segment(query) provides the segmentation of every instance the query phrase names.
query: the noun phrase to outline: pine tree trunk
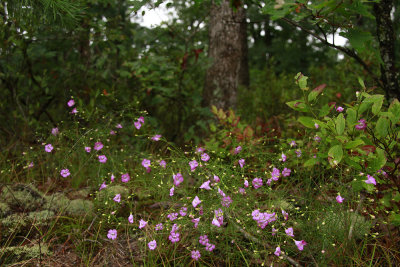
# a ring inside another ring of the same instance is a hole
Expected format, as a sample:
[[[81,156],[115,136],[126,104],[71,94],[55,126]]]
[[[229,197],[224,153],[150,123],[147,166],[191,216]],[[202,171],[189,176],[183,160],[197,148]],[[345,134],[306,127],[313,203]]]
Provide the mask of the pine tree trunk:
[[[391,19],[391,13],[393,6],[393,0],[381,0],[380,2],[374,4],[374,9],[376,21],[377,29],[377,33],[379,44],[379,48],[382,61],[381,68],[381,78],[386,96],[390,100],[396,98],[400,99],[400,90],[398,81],[399,77],[399,73],[396,69],[395,64],[395,50],[394,43],[395,39],[393,27],[393,22]]]
[[[212,61],[212,65],[207,71],[203,95],[204,105],[209,106],[214,105],[225,110],[231,108],[236,109],[237,89],[239,85],[249,86],[249,79],[247,57],[247,38],[245,10],[240,2],[234,9],[228,0],[224,0],[219,4],[213,3],[210,11],[209,32],[209,57]]]

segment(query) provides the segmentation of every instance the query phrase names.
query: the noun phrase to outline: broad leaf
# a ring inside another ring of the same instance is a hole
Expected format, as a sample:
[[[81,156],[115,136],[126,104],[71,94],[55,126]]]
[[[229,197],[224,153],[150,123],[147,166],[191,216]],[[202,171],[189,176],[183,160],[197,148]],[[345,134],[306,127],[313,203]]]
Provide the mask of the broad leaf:
[[[336,119],[335,126],[336,124],[336,130],[338,135],[342,135],[344,131],[345,127],[345,119],[342,113],[340,113]]]
[[[331,147],[328,152],[328,156],[332,158],[335,162],[337,165],[342,160],[343,154],[342,146],[340,145],[336,145],[332,147]]]

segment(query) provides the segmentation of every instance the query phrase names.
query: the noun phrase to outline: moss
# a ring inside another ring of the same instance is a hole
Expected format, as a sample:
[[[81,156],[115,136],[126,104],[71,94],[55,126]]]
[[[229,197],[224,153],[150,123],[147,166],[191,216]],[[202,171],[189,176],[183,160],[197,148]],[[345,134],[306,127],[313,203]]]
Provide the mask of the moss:
[[[71,201],[62,193],[56,193],[54,194],[49,196],[45,196],[46,200],[46,204],[42,207],[45,209],[51,210],[57,213],[60,213],[65,211],[70,204]]]
[[[51,256],[53,252],[49,251],[49,250],[47,246],[43,245],[39,248],[38,244],[30,247],[26,246],[14,246],[8,247],[4,249],[4,253],[10,257],[12,257],[13,262],[17,261],[26,260],[34,258],[38,258],[41,254],[42,258],[44,256]]]
[[[22,228],[26,227],[28,225],[25,214],[12,214],[1,220],[1,224],[2,234],[3,238],[5,235],[6,237],[12,234],[13,233],[20,233]]]
[[[0,195],[0,199],[10,206],[10,208],[14,210],[25,211],[33,211],[38,209],[45,203],[45,199],[43,197],[33,186],[29,185],[17,184],[11,188],[9,187],[5,187]]]
[[[44,225],[48,225],[48,222],[53,219],[54,215],[55,215],[53,211],[47,210],[44,210],[40,211],[30,212],[27,217],[27,221],[28,220],[32,223],[34,223],[41,226]]]
[[[11,212],[11,210],[7,203],[0,202],[0,218],[4,218],[10,214]]]
[[[68,215],[75,216],[83,216],[87,215],[91,216],[93,215],[94,207],[93,203],[91,201],[87,200],[80,199],[77,199],[70,201],[70,205],[67,207],[66,212]]]

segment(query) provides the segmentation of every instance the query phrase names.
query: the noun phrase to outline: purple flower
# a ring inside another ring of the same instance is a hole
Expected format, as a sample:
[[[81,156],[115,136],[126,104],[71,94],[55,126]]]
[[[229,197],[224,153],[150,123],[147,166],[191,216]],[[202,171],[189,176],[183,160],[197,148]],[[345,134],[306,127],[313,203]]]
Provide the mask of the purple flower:
[[[295,152],[298,158],[301,157],[302,153],[300,149],[296,150]]]
[[[121,180],[123,183],[127,183],[130,179],[130,175],[127,173],[121,175]]]
[[[287,157],[282,151],[281,158],[281,159],[284,163],[286,161]]]
[[[187,207],[182,207],[179,212],[179,213],[182,217],[187,215]]]
[[[45,151],[49,153],[53,150],[53,146],[51,144],[47,144],[46,146],[45,144]]]
[[[154,141],[159,141],[162,136],[158,134],[154,136],[150,139]]]
[[[144,124],[144,117],[142,116],[140,117],[139,117],[137,121],[143,124]]]
[[[307,244],[304,240],[298,241],[294,240],[295,243],[299,250],[301,251],[303,250],[305,245],[307,245]]]
[[[51,133],[55,136],[59,133],[59,129],[56,127],[57,128],[52,128],[52,129]]]
[[[199,187],[202,189],[211,190],[210,184],[210,180],[209,180],[205,182]]]
[[[198,162],[195,160],[191,161],[189,163],[192,173],[198,166]]]
[[[108,186],[105,184],[107,183],[103,182],[100,187],[99,190],[100,191]]]
[[[190,221],[194,223],[194,228],[197,228],[198,226],[198,224],[200,220],[200,218],[197,218],[193,219]]]
[[[286,177],[290,176],[291,172],[291,170],[285,167],[282,172],[282,176],[285,177]]]
[[[316,122],[314,125],[317,130],[319,127],[319,126]]]
[[[234,153],[235,154],[237,154],[241,152],[242,148],[243,147],[239,146],[235,148]]]
[[[166,164],[165,160],[161,160],[159,163],[159,164],[162,168],[166,168]]]
[[[287,221],[288,219],[289,214],[283,210],[282,211],[282,215],[284,216],[284,220]]]
[[[245,164],[245,159],[240,159],[238,162],[241,168],[243,168]]]
[[[197,250],[193,250],[195,251],[191,251],[191,257],[196,261],[198,261],[201,256],[200,252]]]
[[[263,184],[262,179],[260,178],[254,178],[252,182],[254,188],[256,189],[260,188]]]
[[[115,135],[117,133],[113,130],[110,130],[110,135]]]
[[[344,108],[340,106],[339,105],[336,109],[336,111],[340,113],[341,112],[343,112]]]
[[[133,216],[131,213],[130,216],[128,218],[129,223],[131,223],[132,225],[133,221]]]
[[[181,173],[177,173],[176,176],[174,173],[173,178],[175,187],[176,186],[180,186],[178,185],[184,181],[184,179]]]
[[[272,236],[273,236],[279,231],[277,229],[273,228],[272,229]]]
[[[285,233],[289,236],[294,237],[293,230],[293,228],[291,227],[287,229],[286,228]]]
[[[246,180],[244,181],[244,185],[246,188],[250,185],[249,184],[248,180]]]
[[[213,218],[212,223],[214,225],[218,227],[222,226],[221,225],[221,224],[218,220],[217,218]]]
[[[85,151],[88,153],[92,152],[91,151],[91,147],[85,147]]]
[[[27,168],[31,168],[34,167],[34,163],[32,162],[30,162],[28,166],[27,167]]]
[[[170,221],[174,221],[176,218],[177,220],[178,214],[179,213],[171,213],[167,215],[167,216]]]
[[[206,150],[204,148],[200,147],[199,147],[196,149],[196,153],[202,153]]]
[[[180,239],[180,234],[177,232],[170,232],[169,239],[172,243],[178,242]]]
[[[67,103],[68,106],[71,107],[75,105],[75,101],[72,99],[70,99]]]
[[[376,181],[374,177],[370,175],[367,175],[367,180],[363,181],[367,184],[371,184],[376,185]]]
[[[278,181],[280,174],[280,170],[274,167],[272,172],[271,173],[271,179],[275,181]]]
[[[99,155],[98,158],[100,163],[106,163],[107,159],[108,158],[104,155]]]
[[[139,130],[141,127],[142,126],[140,122],[138,121],[136,122],[134,122],[134,124],[135,128]]]
[[[113,198],[114,201],[119,203],[121,200],[121,196],[122,195],[118,194]]]
[[[163,230],[163,225],[164,224],[160,223],[155,226],[155,230],[158,231]]]
[[[217,175],[213,175],[213,177],[214,181],[218,183],[219,181],[220,183],[220,179]]]
[[[290,143],[291,148],[292,147],[296,147],[297,145],[295,141],[293,139]]]
[[[207,153],[203,153],[201,156],[201,160],[205,162],[207,162],[210,158],[210,157]]]
[[[149,242],[148,245],[148,246],[150,250],[154,250],[155,249],[157,245],[156,240],[153,240]]]
[[[336,201],[339,203],[342,203],[344,199],[344,198],[339,195],[336,197]]]
[[[96,142],[94,146],[94,149],[97,151],[101,150],[103,148],[103,144],[100,142]]]
[[[117,124],[116,127],[117,128],[121,129],[122,128],[123,128],[121,124]]]
[[[275,255],[279,257],[281,253],[281,250],[279,246],[277,247],[276,248],[276,249],[274,253]]]
[[[202,235],[204,236],[200,236],[199,239],[199,243],[203,245],[206,245],[209,241],[208,236],[206,235]]]
[[[70,174],[70,173],[69,169],[63,169],[63,171],[62,169],[60,173],[61,175],[61,176],[65,178],[69,176]]]
[[[321,140],[321,136],[320,138],[317,134],[314,138],[314,139],[316,142],[320,142]]]
[[[139,229],[140,229],[144,228],[147,224],[147,222],[142,219],[139,221]]]
[[[192,202],[193,207],[196,208],[202,201],[197,197],[199,196],[195,196],[194,200]]]
[[[243,188],[239,188],[239,190],[238,190],[240,194],[244,195],[245,193],[245,189]]]
[[[215,249],[215,245],[211,244],[212,243],[207,243],[206,246],[205,250],[206,248],[206,250],[211,252],[212,251]]]
[[[110,229],[108,232],[107,237],[112,240],[115,240],[117,237],[117,230],[115,229]]]
[[[229,196],[225,196],[225,198],[224,196],[221,202],[221,205],[225,207],[229,207],[232,202],[232,200]]]
[[[172,197],[174,194],[174,189],[176,188],[173,187],[171,188],[170,189],[170,194],[168,194]]]
[[[358,130],[363,130],[365,129],[367,125],[366,126],[366,121],[365,119],[361,119],[357,122],[359,123],[354,127]]]
[[[73,114],[79,113],[78,112],[76,108],[72,108],[74,109],[70,112]]]
[[[112,173],[110,178],[111,180],[111,182],[114,182],[115,177]]]
[[[151,161],[147,159],[143,159],[142,163],[141,163],[143,167],[147,169],[148,168],[150,167],[151,163]]]
[[[226,196],[224,192],[219,188],[218,189],[218,193],[223,197],[225,197]]]

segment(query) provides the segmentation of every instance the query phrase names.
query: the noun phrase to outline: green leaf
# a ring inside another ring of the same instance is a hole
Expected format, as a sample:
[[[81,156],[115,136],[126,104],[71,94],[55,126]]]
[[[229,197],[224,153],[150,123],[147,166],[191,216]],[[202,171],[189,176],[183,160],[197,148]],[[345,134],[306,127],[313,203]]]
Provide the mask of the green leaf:
[[[310,128],[314,129],[315,127],[315,123],[313,119],[314,118],[303,116],[301,117],[299,117],[298,120],[301,124],[308,128]]]
[[[328,104],[326,104],[323,106],[322,107],[319,112],[319,116],[318,114],[319,117],[324,117],[329,114],[330,110],[330,108]]]
[[[337,165],[342,160],[343,154],[342,146],[340,145],[336,145],[332,147],[331,147],[328,152],[328,156],[332,158],[335,162]]]
[[[296,81],[296,85],[297,84],[299,85],[300,89],[306,91],[310,89],[307,86],[307,81],[308,77],[304,75],[300,72],[295,76]]]
[[[362,169],[362,168],[359,163],[358,163],[354,160],[352,160],[356,158],[352,158],[346,157],[344,161],[347,164],[356,170],[357,170],[361,171]]]
[[[400,225],[400,214],[396,213],[394,213],[390,215],[389,218],[390,222],[394,225],[399,227]]]
[[[361,77],[358,77],[358,81],[362,88],[365,89],[366,87],[363,80],[362,81]]]
[[[348,108],[346,111],[347,115],[347,119],[346,120],[348,124],[348,127],[352,127],[356,122],[357,118],[357,114],[356,110],[353,109],[355,108]]]
[[[356,181],[352,181],[351,184],[354,192],[359,192],[363,190],[364,188],[364,186],[365,182],[358,180],[354,180]]]
[[[393,124],[396,124],[400,119],[400,104],[399,100],[395,99],[394,99],[390,105],[388,111],[388,112],[392,113],[392,115],[391,120]]]
[[[372,107],[372,113],[375,115],[377,115],[381,109],[384,99],[384,97],[382,94],[381,96],[375,99],[374,98],[374,103]]]
[[[312,158],[308,160],[304,163],[304,167],[310,167],[315,165],[318,161],[316,158]]]
[[[306,112],[310,111],[309,110],[308,106],[305,104],[303,100],[294,100],[296,101],[291,101],[286,103],[288,106],[297,111]]]
[[[346,32],[342,32],[338,35],[340,35],[348,39],[352,47],[358,52],[363,52],[367,47],[368,43],[370,43],[374,39],[371,33],[366,31],[362,31],[358,29],[348,29],[348,31]],[[365,87],[366,86],[362,87],[365,88]]]
[[[341,113],[337,116],[336,120],[335,125],[336,123],[336,130],[338,135],[342,135],[344,131],[345,127],[345,119],[343,113]]]
[[[385,138],[387,136],[389,125],[389,121],[388,119],[384,117],[380,117],[377,122],[376,124],[376,128],[375,128],[377,133],[378,133],[380,137]]]
[[[376,155],[377,156],[368,161],[368,170],[371,172],[369,173],[374,173],[380,169],[385,165],[387,160],[386,159],[384,150],[377,148],[375,152]]]
[[[351,141],[347,143],[346,142],[345,148],[347,149],[351,149],[359,146],[364,144],[364,143],[361,139],[357,139],[352,141]]]
[[[326,84],[322,84],[318,86],[312,90],[308,96],[308,101],[310,102],[316,99],[317,96],[321,93],[322,93],[323,90],[326,86]]]

